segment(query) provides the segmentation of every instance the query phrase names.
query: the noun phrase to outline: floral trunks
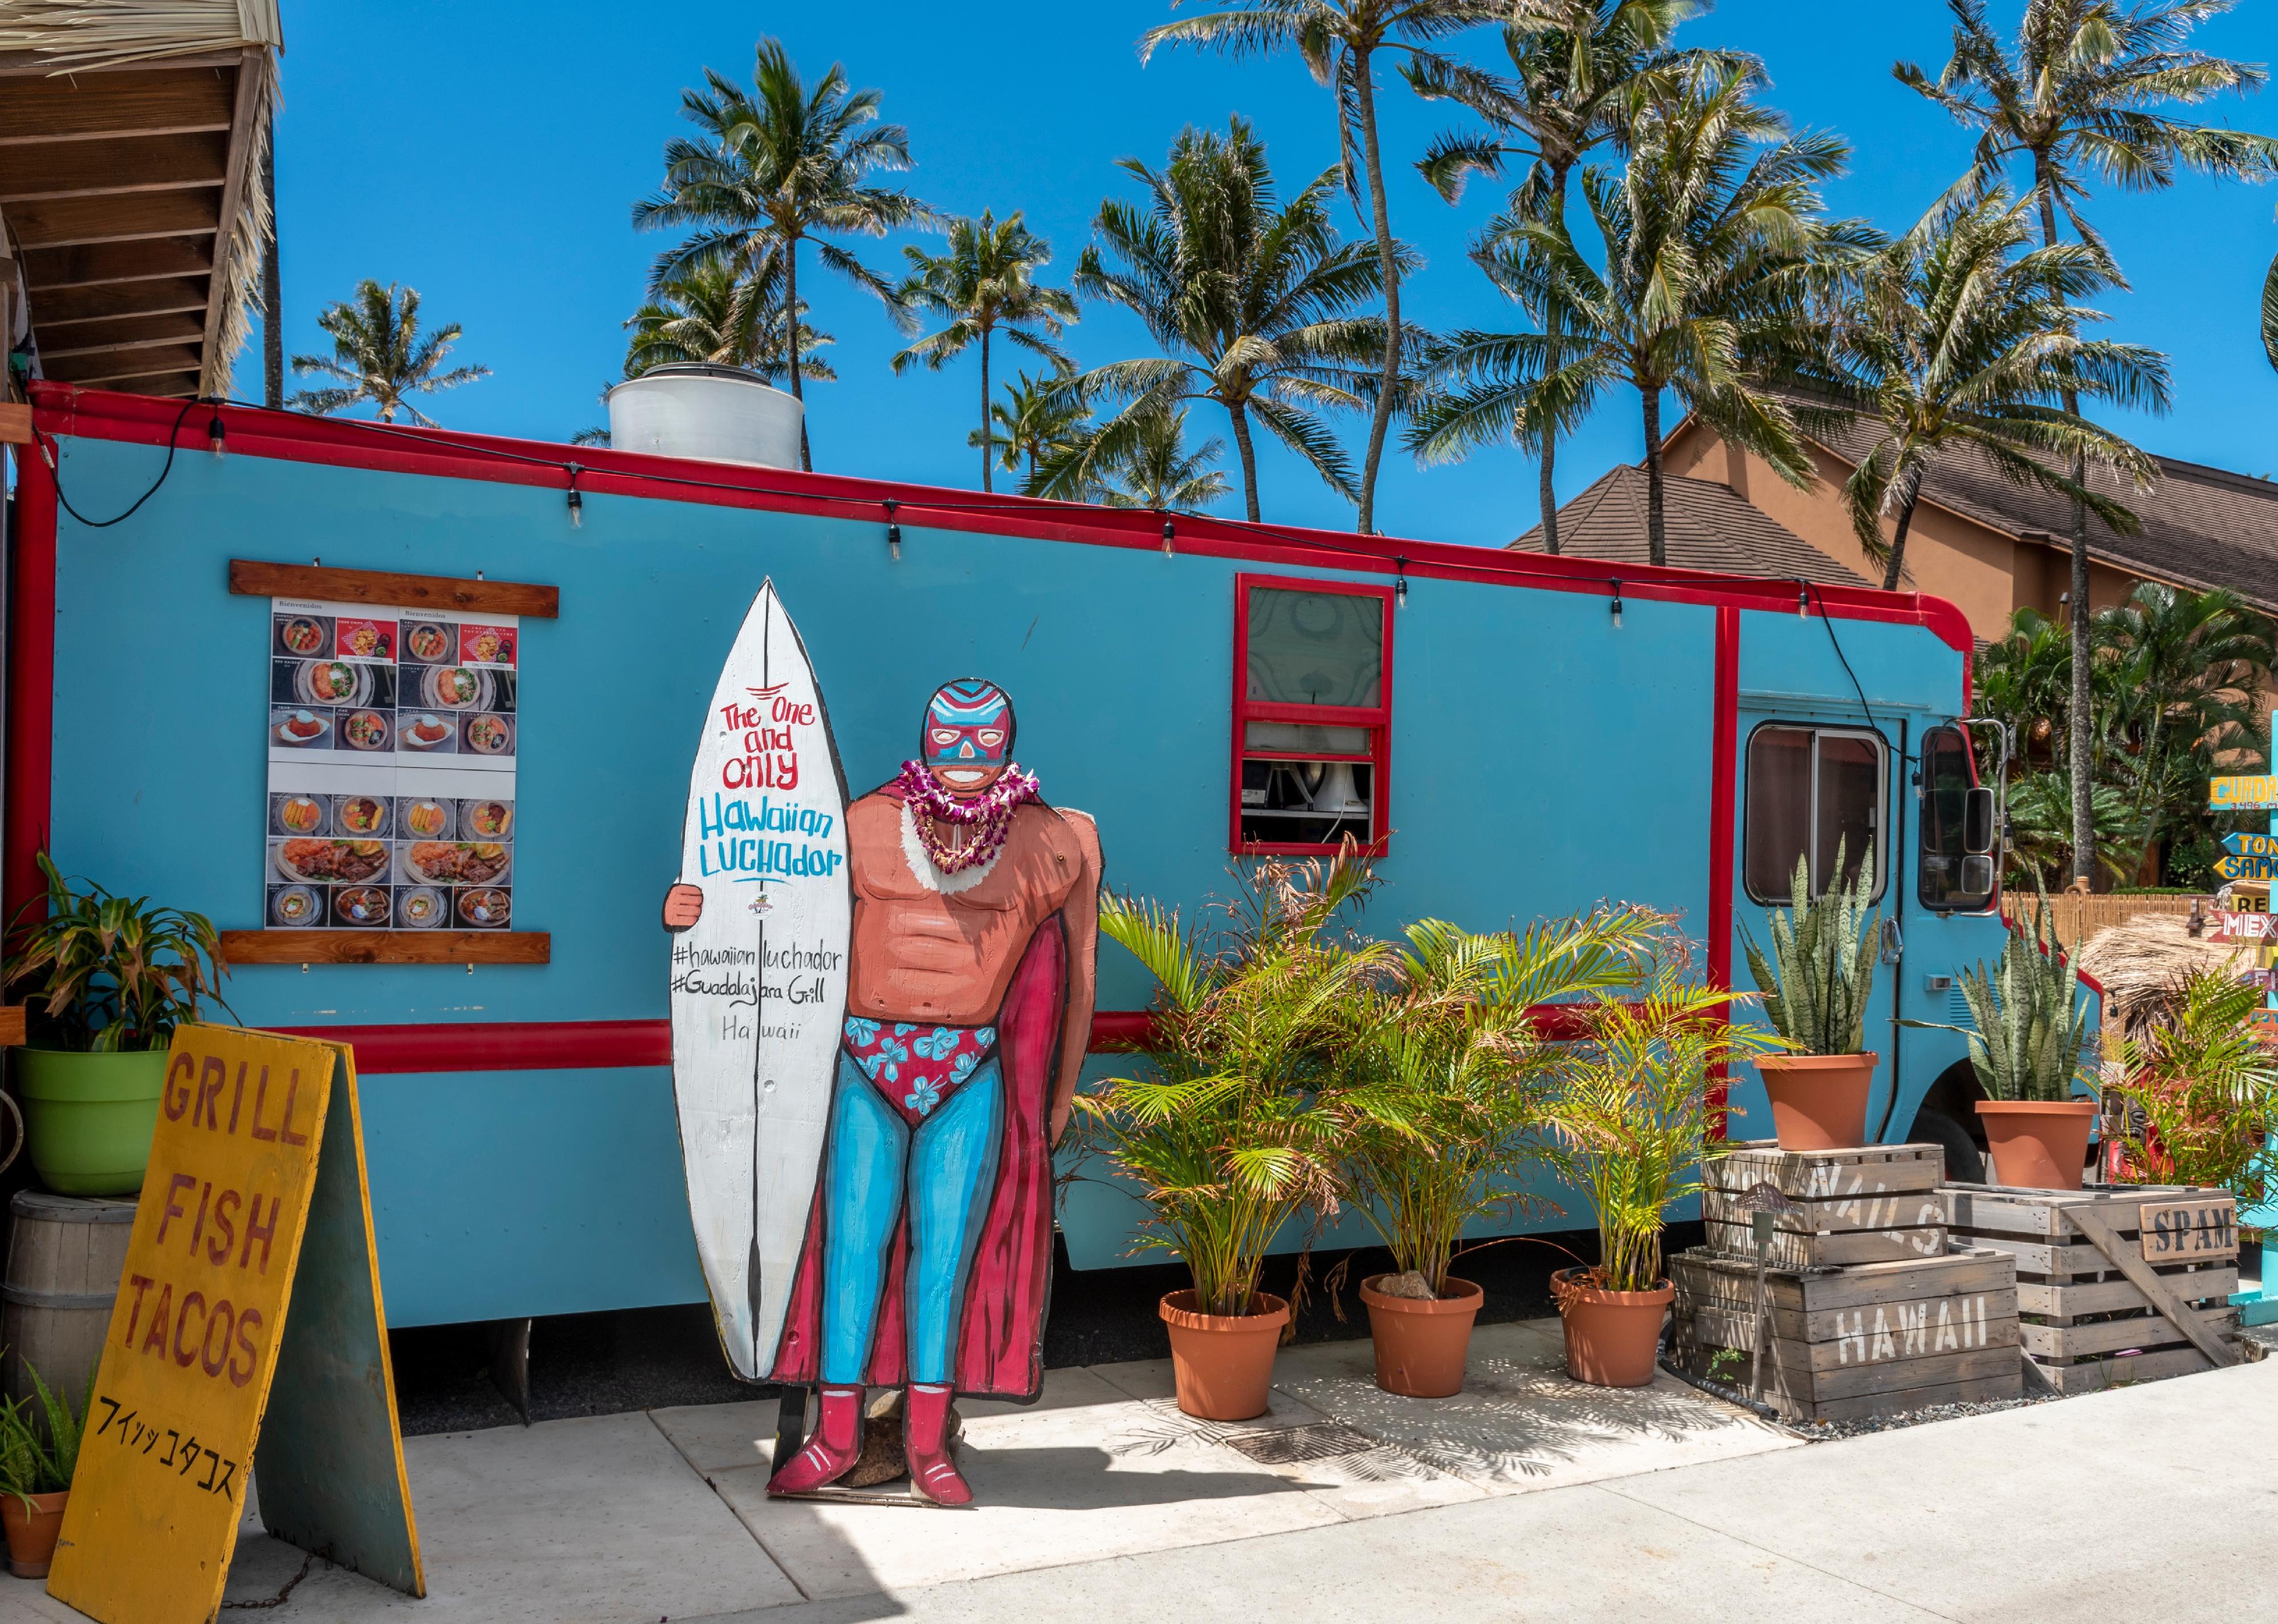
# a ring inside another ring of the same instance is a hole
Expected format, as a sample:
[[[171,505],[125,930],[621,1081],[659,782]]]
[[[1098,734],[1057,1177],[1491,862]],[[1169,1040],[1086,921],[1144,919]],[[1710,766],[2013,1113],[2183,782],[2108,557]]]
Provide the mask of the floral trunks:
[[[997,1035],[994,1026],[967,1028],[907,1023],[884,1023],[849,1016],[845,1022],[843,1048],[882,1094],[913,1126],[979,1069],[995,1045]]]

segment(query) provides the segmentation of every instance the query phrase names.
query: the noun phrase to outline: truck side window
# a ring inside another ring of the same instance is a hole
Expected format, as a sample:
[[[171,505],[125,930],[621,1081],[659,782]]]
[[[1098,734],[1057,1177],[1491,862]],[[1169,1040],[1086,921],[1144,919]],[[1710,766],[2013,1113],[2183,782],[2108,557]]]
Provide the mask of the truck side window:
[[[1855,879],[1859,864],[1869,850],[1875,853],[1877,896],[1885,889],[1888,865],[1882,838],[1886,765],[1886,749],[1879,736],[1861,731],[1768,722],[1749,736],[1745,805],[1744,877],[1747,891],[1758,903],[1776,904],[1788,901],[1795,862],[1808,850],[1816,892],[1825,892],[1838,849],[1844,853],[1846,882]]]
[[[1926,907],[1944,911],[1984,911],[1991,905],[1996,890],[1984,888],[1982,881],[1992,872],[1992,865],[1978,865],[1979,886],[1970,887],[1965,867],[1964,809],[1968,791],[1977,782],[1971,752],[1960,729],[1941,727],[1925,734],[1922,745],[1920,820],[1921,831],[1919,898]]]
[[[1235,789],[1230,849],[1241,852],[1326,853],[1349,836],[1380,856],[1386,845],[1391,676],[1390,592],[1383,588],[1338,582],[1243,576],[1237,578],[1235,689],[1234,707]]]

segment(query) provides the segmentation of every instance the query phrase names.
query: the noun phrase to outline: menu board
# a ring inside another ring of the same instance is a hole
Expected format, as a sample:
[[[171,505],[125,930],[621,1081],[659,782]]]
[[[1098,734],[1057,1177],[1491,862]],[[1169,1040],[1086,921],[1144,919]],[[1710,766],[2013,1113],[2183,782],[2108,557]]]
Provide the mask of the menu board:
[[[264,924],[271,928],[506,930],[512,918],[519,621],[513,614],[444,618],[430,611],[271,598]]]

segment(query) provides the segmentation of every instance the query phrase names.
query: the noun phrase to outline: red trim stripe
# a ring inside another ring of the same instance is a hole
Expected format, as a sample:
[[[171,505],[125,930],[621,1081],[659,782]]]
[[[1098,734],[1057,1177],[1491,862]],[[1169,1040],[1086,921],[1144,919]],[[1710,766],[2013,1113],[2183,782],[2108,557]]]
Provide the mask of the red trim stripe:
[[[0,836],[0,907],[11,920],[19,908],[45,891],[34,858],[47,842],[52,803],[52,744],[57,592],[57,508],[55,478],[38,446],[19,455],[14,569],[9,586],[4,835]]]
[[[287,1035],[322,1039],[353,1045],[360,1074],[584,1069],[668,1065],[670,1062],[669,1022],[661,1018],[586,1022],[334,1025],[276,1028]],[[1152,1016],[1146,1010],[1101,1010],[1094,1016],[1091,1053],[1121,1052],[1143,1046],[1152,1034]],[[1588,1035],[1590,1004],[1542,1004],[1529,1011],[1542,1036],[1553,1041],[1572,1041]]]
[[[1163,543],[1161,514],[863,479],[335,419],[248,407],[218,408],[231,453],[350,468],[568,490],[566,467],[576,464],[580,492],[875,521],[911,526],[1158,551]],[[1606,595],[1610,586],[1606,561],[1183,515],[1174,521],[1177,552],[1311,568],[1472,581]],[[35,432],[164,446],[180,412],[177,401],[41,382],[32,385]],[[1621,563],[1624,596],[1792,613],[1795,582]],[[1814,598],[1834,617],[1923,626],[1966,657],[1975,645],[1967,619],[1953,603],[1930,596],[1830,586],[1814,588]]]
[[[661,1018],[583,1022],[482,1023],[301,1026],[275,1029],[288,1034],[353,1045],[360,1074],[584,1069],[665,1065],[670,1064],[670,1022]],[[1093,1052],[1128,1048],[1144,1041],[1152,1026],[1146,1011],[1099,1011],[1092,1023]]]
[[[1712,762],[1708,864],[1708,899],[1706,952],[1707,980],[1716,987],[1731,989],[1734,909],[1735,825],[1738,798],[1738,707],[1740,639],[1739,609],[1724,605],[1716,612],[1712,698]],[[1710,1093],[1713,1105],[1721,1108],[1729,1097],[1729,1081],[1720,1067]],[[1724,1138],[1725,1124],[1720,1115],[1714,1123],[1716,1138]],[[1731,1006],[1727,1003],[1721,1012],[1729,1018]]]

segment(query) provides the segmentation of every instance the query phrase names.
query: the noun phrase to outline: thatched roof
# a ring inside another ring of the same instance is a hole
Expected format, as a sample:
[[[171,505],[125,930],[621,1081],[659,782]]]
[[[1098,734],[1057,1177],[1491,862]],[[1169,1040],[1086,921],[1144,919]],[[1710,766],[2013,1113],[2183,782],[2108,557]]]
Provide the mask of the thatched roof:
[[[257,308],[264,249],[272,229],[263,181],[277,92],[276,57],[283,42],[277,0],[0,0],[0,138],[9,156],[0,167],[0,278],[24,289],[39,377],[165,396],[228,393],[233,361]]]
[[[2098,932],[2078,952],[2078,968],[2102,984],[2108,1002],[2123,1005],[2160,993],[2183,973],[2199,968],[2238,975],[2253,967],[2251,949],[2242,943],[2226,942],[2211,936],[2192,937],[2182,916],[2146,913]]]

